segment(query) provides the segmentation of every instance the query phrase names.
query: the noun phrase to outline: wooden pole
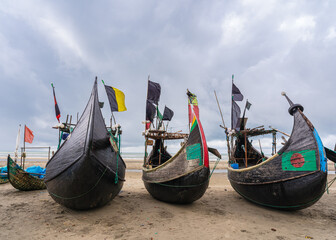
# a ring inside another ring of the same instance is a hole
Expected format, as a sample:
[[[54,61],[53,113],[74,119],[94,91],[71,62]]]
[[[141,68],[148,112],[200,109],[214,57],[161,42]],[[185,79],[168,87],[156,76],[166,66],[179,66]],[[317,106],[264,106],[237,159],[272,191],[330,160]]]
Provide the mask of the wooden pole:
[[[146,166],[147,164],[146,159],[147,161],[147,145],[148,137],[145,137],[145,149],[144,158],[144,162],[143,166]]]
[[[273,132],[272,134],[273,138],[272,147],[272,154],[273,156],[276,152],[276,132]]]
[[[162,146],[163,138],[161,142],[160,140],[159,152],[160,150],[159,155],[159,165],[161,165],[161,158],[162,150]]]
[[[25,142],[26,130],[26,126],[25,124],[24,133],[24,137],[23,142],[24,148],[23,159],[21,165],[21,166],[24,170],[24,165],[26,156],[25,147]]]
[[[146,114],[148,97],[148,88],[150,77],[150,75],[148,75],[147,86],[147,95],[145,104],[146,108],[145,113],[145,146],[144,161],[144,166],[143,164],[144,168],[147,164],[147,166],[149,165],[147,161],[147,145],[148,137],[146,137],[147,123],[147,118]]]
[[[232,81],[231,96],[231,127],[232,131],[234,127],[233,124],[233,98],[232,91],[234,79],[234,74],[232,74]],[[233,137],[231,134],[231,153],[232,161],[234,157],[233,154]]]
[[[215,89],[214,92],[217,103],[220,113],[223,124],[224,129],[225,129],[226,138],[227,142],[228,153],[229,161],[231,158],[231,153],[229,137],[228,135],[227,128],[226,128],[223,116],[220,106],[216,93]]]
[[[245,138],[245,166],[247,169],[247,138],[246,133],[244,134]]]
[[[187,98],[188,113],[188,122],[189,134],[190,132],[190,113],[191,115],[190,111],[192,110],[190,105],[191,105],[189,102],[189,95]],[[187,94],[189,92],[188,88],[187,90]]]
[[[115,124],[116,124],[116,122],[115,118],[113,114],[113,112],[111,112],[112,116],[113,119]]]
[[[336,173],[336,163],[334,163],[335,171]],[[334,150],[335,152],[336,150],[336,145],[335,143]]]
[[[260,139],[258,139],[260,150],[262,156],[264,159],[264,153],[263,153],[260,141]]]
[[[288,137],[290,137],[290,135],[286,133],[274,128],[270,126],[268,127],[271,128],[271,129],[276,131]]]

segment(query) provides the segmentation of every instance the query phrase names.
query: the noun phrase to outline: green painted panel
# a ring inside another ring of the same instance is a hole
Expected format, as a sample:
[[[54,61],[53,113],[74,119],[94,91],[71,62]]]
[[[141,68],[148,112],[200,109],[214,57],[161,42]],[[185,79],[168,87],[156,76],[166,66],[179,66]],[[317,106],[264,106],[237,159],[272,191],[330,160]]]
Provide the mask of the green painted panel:
[[[302,151],[294,151],[284,152],[282,155],[282,170],[287,171],[313,171],[317,170],[316,155],[316,151],[314,150],[304,150]]]
[[[187,156],[187,160],[192,160],[199,159],[200,161],[199,165],[203,165],[202,154],[201,148],[201,144],[199,143],[197,143],[186,147]]]

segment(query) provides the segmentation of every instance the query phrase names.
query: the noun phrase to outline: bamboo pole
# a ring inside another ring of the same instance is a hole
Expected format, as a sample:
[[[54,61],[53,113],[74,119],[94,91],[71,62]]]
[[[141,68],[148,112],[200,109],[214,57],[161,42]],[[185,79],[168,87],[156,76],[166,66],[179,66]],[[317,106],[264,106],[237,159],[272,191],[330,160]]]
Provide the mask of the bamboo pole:
[[[228,153],[229,161],[231,158],[231,151],[230,147],[229,138],[226,126],[225,125],[225,124],[222,112],[220,106],[216,93],[215,89],[214,92],[214,93],[217,103],[220,113],[223,124],[223,128],[225,129],[226,138],[227,142]]]
[[[162,141],[160,141],[159,152],[160,150],[159,155],[159,165],[161,165],[161,161],[162,147]]]
[[[144,158],[144,162],[143,166],[146,166],[147,164],[146,160],[147,158],[147,145],[148,137],[145,137],[145,149]]]
[[[290,137],[290,135],[286,133],[274,128],[270,126],[268,127],[271,128],[271,129],[276,131],[288,137]]]
[[[245,166],[247,169],[247,138],[246,133],[244,134],[245,138]]]
[[[147,164],[147,168],[149,164],[148,165],[147,158],[147,144],[148,138],[145,134],[145,146],[144,161],[144,166],[143,164],[144,168]],[[147,86],[147,92],[146,102],[145,104],[147,110],[148,93],[148,86],[150,78],[150,75],[148,75]],[[145,115],[145,133],[146,135],[147,121],[148,121]]]
[[[26,126],[25,124],[24,133],[24,137],[23,141],[24,145],[23,143],[24,147],[24,151],[23,158],[21,164],[22,169],[24,169],[25,157],[26,157],[25,144],[26,130]]]
[[[273,156],[276,152],[276,132],[275,132],[271,135],[273,136],[272,149],[272,154]]]
[[[264,156],[261,145],[260,140],[261,139],[258,139],[260,150],[262,157],[264,157]]]

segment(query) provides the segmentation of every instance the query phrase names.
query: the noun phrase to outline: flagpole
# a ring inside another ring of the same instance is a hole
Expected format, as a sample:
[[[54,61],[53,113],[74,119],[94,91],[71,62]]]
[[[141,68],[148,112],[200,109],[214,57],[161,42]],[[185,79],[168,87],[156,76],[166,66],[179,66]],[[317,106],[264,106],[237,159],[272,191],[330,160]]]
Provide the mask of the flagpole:
[[[145,147],[144,162],[143,166],[147,165],[146,164],[147,156],[147,145],[148,137],[146,136],[146,132],[145,135]],[[147,110],[148,93],[148,88],[150,77],[150,75],[148,75],[147,86],[147,94],[145,106],[146,106],[146,110]],[[147,129],[147,120],[146,111],[145,112],[145,133]]]
[[[217,104],[219,109],[223,124],[223,126],[225,130],[226,138],[227,142],[228,154],[229,160],[230,158],[230,149],[229,138],[226,126],[225,125],[224,120],[221,109],[219,103],[216,93],[215,89],[214,92],[216,98]]]
[[[190,102],[189,95],[187,94],[188,98],[187,96],[188,105],[187,103],[188,109],[188,122],[189,134],[190,132],[190,112],[193,110],[191,105],[192,105]],[[189,92],[188,88],[187,90],[187,93]]]
[[[111,114],[115,124],[116,126],[116,121],[112,111],[111,110]],[[105,88],[105,83],[103,79],[102,82]],[[96,78],[97,78],[97,77],[96,76]]]
[[[234,74],[232,74],[232,82],[231,97],[231,132],[233,129],[233,96],[232,92],[234,79]],[[230,154],[229,155],[232,159],[229,159],[229,163],[231,161],[233,161],[233,154],[231,151],[233,151],[233,137],[231,134],[231,149],[229,149],[230,151]]]
[[[18,150],[20,145],[19,141],[20,143],[20,134],[21,124],[19,124],[19,127],[16,141],[15,156],[15,163],[17,163],[18,154]]]
[[[246,102],[243,114],[243,119],[245,116],[245,114],[248,100],[247,98]]]
[[[233,129],[233,97],[232,93],[233,87],[234,78],[234,74],[232,74],[232,83],[231,98],[231,129]]]
[[[25,149],[25,145],[26,131],[26,126],[25,124],[24,133],[24,137],[23,141],[24,139],[23,144],[24,146],[23,159],[21,163],[21,167],[24,169],[25,156],[26,154]]]
[[[245,129],[245,120],[244,122],[245,114],[247,106],[248,99],[247,98],[244,110],[243,115],[241,120],[240,129]],[[244,128],[242,128],[243,125]]]

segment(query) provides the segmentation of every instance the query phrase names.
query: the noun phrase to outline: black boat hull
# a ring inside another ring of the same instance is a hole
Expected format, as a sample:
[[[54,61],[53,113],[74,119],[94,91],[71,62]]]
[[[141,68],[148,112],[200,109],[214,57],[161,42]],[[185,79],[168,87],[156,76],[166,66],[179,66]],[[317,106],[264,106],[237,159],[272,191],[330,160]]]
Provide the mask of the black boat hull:
[[[309,207],[319,200],[322,196],[325,190],[327,179],[327,173],[320,171],[318,171],[311,174],[290,180],[259,184],[245,184],[236,182],[229,178],[231,185],[239,195],[252,202],[263,206],[285,210],[297,210]]]
[[[144,184],[147,190],[151,195],[153,197],[158,200],[170,203],[177,203],[184,204],[191,203],[199,199],[203,196],[206,191],[209,184],[209,179],[210,171],[208,167],[204,167],[199,170],[173,180],[159,183],[153,183],[144,181]]]
[[[48,191],[53,199],[58,203],[72,209],[81,210],[99,207],[104,205],[113,199],[120,191],[123,185],[126,166],[119,153],[118,148],[116,151],[112,146],[110,140],[110,135],[107,130],[99,105],[97,90],[97,80],[96,80],[88,103],[81,117],[70,135],[54,155],[47,163],[45,181]]]
[[[82,162],[78,162],[51,181],[46,182],[48,192],[53,199],[58,203],[72,209],[78,210],[82,210],[100,207],[106,204],[114,198],[119,193],[122,188],[124,181],[119,178],[116,184],[115,181],[115,173],[108,168],[100,164],[96,161],[91,161],[89,157],[86,157]],[[119,159],[119,170],[126,171],[123,163]]]

